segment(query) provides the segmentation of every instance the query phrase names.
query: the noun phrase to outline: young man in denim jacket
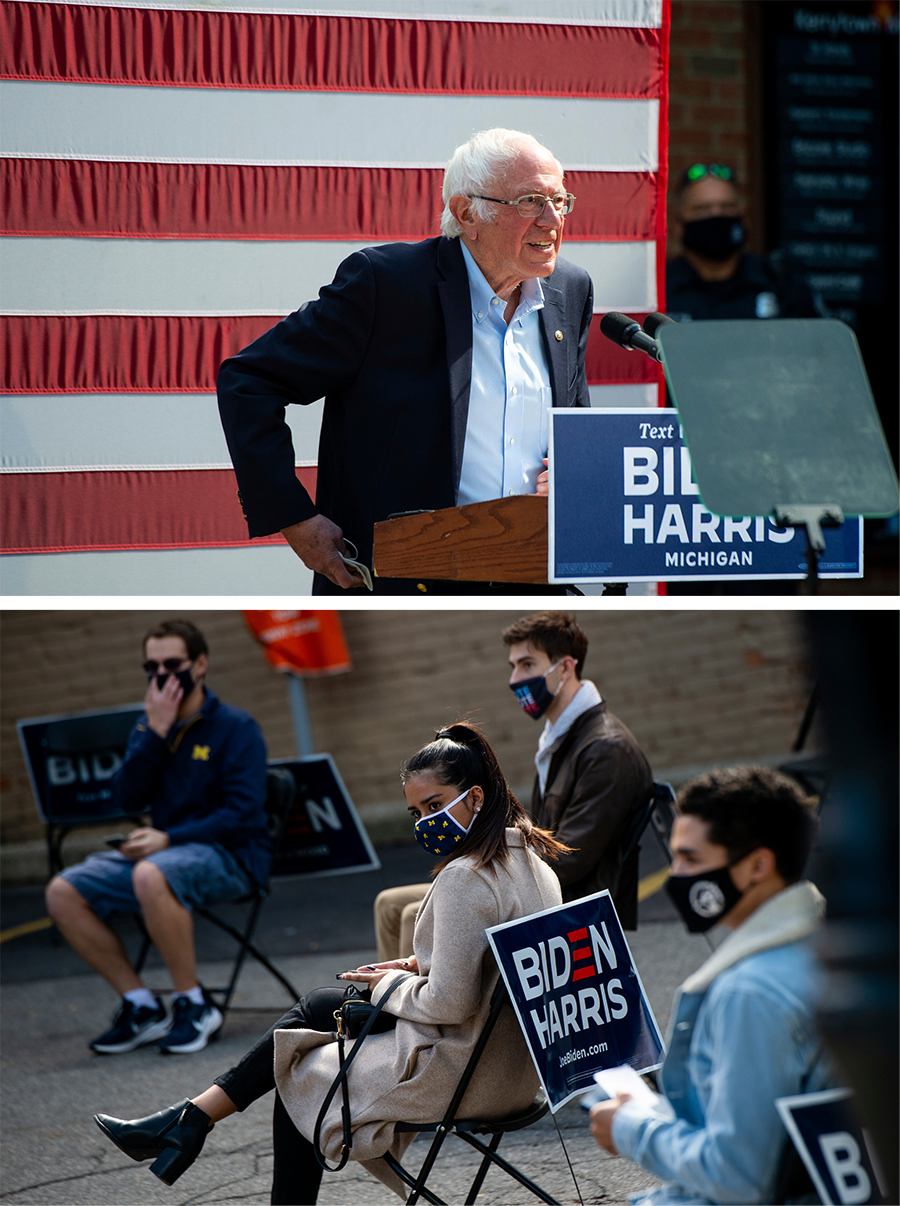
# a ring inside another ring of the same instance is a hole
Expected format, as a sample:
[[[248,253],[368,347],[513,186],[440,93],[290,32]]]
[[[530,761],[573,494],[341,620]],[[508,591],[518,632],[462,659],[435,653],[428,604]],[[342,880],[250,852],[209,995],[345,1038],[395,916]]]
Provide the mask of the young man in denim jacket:
[[[782,1156],[787,1139],[774,1099],[823,1087],[829,1074],[813,1018],[818,991],[818,971],[810,940],[824,913],[824,899],[812,883],[800,880],[816,831],[815,813],[792,781],[766,768],[744,767],[707,773],[684,787],[671,838],[673,860],[668,889],[689,930],[699,933],[720,922],[734,931],[683,984],[676,999],[670,1043],[661,1074],[664,1100],[655,1112],[623,1095],[592,1107],[590,1128],[598,1144],[611,1153],[624,1155],[667,1184],[635,1198],[639,1203],[769,1203],[776,1201]]]

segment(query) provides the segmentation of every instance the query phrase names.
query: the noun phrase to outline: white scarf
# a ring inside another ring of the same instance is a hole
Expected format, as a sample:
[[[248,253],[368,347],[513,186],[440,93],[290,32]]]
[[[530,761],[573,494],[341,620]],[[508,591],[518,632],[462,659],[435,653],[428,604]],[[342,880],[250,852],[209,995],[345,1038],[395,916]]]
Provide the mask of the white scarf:
[[[602,699],[593,682],[585,679],[570,702],[554,723],[547,721],[539,739],[538,749],[534,759],[539,781],[541,797],[545,790],[551,760],[562,739],[578,718],[590,709],[602,703]]]

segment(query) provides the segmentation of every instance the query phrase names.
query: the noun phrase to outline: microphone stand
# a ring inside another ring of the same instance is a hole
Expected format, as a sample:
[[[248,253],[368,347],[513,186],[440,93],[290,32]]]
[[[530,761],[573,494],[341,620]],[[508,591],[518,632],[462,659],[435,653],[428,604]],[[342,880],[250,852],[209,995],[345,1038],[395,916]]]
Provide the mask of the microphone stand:
[[[819,558],[826,547],[822,527],[838,527],[845,521],[842,509],[835,504],[802,505],[775,504],[773,516],[777,524],[783,527],[803,527],[806,543],[806,560],[807,572],[806,583],[809,595],[817,595],[819,581],[818,570]]]

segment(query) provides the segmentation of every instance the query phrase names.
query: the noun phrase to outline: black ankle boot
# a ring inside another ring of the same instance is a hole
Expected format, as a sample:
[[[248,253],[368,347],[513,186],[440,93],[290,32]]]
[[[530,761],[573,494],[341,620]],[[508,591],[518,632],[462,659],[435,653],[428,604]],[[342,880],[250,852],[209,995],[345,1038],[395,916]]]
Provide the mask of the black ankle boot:
[[[159,1112],[141,1119],[123,1120],[106,1115],[97,1115],[93,1118],[100,1128],[125,1154],[137,1161],[156,1159],[150,1170],[168,1185],[172,1185],[199,1155],[212,1124],[208,1115],[191,1103],[189,1099],[184,1100]]]

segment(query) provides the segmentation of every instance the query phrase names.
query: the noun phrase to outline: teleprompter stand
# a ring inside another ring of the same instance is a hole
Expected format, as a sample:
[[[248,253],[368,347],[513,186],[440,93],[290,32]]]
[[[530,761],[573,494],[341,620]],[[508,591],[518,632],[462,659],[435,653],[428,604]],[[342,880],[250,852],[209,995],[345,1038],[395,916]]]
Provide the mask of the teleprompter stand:
[[[679,414],[703,504],[714,514],[727,517],[766,516],[782,526],[804,527],[807,541],[807,575],[811,591],[817,590],[818,559],[825,546],[821,527],[840,525],[846,516],[885,517],[898,511],[897,482],[855,336],[845,323],[829,319],[670,322],[657,329],[669,390]]]

